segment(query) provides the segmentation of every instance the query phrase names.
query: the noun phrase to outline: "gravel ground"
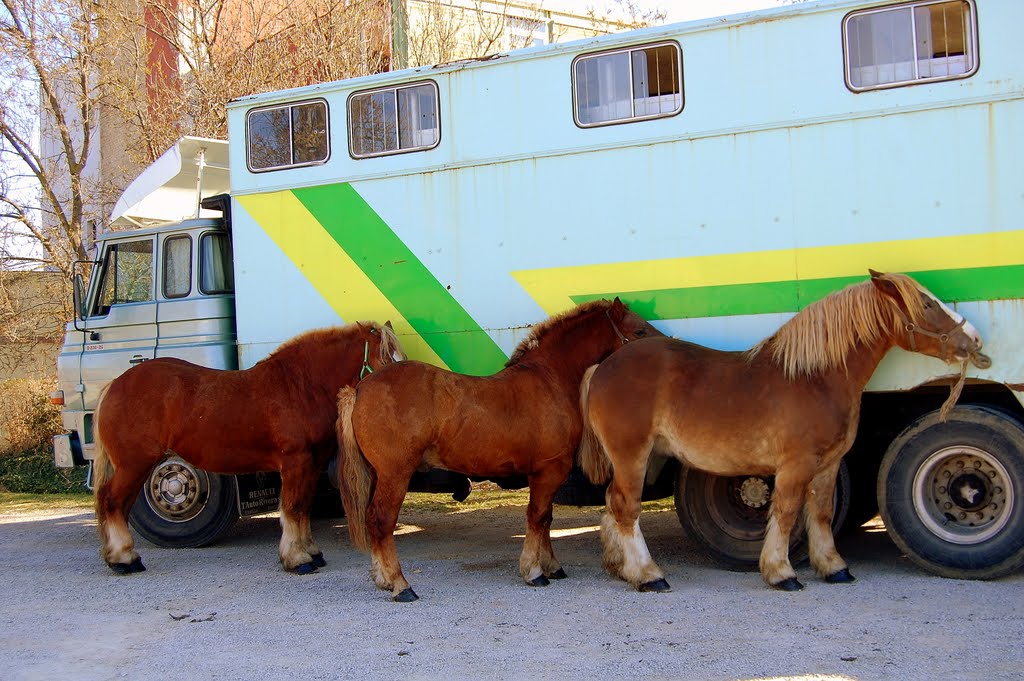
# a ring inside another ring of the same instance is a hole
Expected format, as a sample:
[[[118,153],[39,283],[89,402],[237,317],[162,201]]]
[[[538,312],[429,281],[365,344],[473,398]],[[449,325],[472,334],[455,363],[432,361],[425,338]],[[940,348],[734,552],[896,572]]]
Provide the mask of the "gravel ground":
[[[279,527],[275,516],[242,520],[219,544],[201,549],[161,549],[140,541],[138,548],[149,571],[125,577],[112,574],[100,560],[92,512],[59,508],[30,514],[0,513],[0,559],[5,595],[0,613],[0,678],[7,679],[373,679],[900,679],[1021,679],[1024,672],[1024,573],[990,583],[946,580],[922,572],[905,559],[875,522],[838,543],[859,581],[850,585],[829,585],[815,578],[808,567],[798,568],[805,591],[785,594],[765,588],[758,574],[720,570],[683,536],[673,511],[645,512],[640,519],[651,549],[674,589],[668,594],[639,593],[601,571],[598,508],[555,507],[555,549],[570,577],[542,589],[521,584],[517,567],[524,521],[523,506],[447,514],[430,510],[403,511],[398,547],[405,572],[421,598],[413,604],[396,604],[369,582],[368,557],[352,550],[343,520],[316,520],[313,530],[329,564],[314,575],[296,576],[281,571],[276,555]]]

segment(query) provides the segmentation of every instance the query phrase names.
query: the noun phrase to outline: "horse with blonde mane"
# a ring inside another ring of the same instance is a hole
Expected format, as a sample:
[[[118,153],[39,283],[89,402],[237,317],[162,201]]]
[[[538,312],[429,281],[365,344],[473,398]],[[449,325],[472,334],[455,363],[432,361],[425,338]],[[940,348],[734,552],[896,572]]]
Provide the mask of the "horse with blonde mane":
[[[637,341],[585,373],[580,398],[586,428],[579,454],[580,465],[595,484],[609,483],[601,529],[604,568],[643,591],[666,591],[670,589],[662,571],[650,556],[639,525],[640,501],[649,456],[654,451],[677,458],[689,466],[720,476],[775,475],[768,526],[759,562],[764,582],[783,591],[803,588],[789,560],[790,536],[802,507],[813,569],[829,583],[849,582],[854,579],[836,549],[831,529],[835,483],[842,456],[849,450],[857,430],[862,390],[886,352],[895,346],[953,363],[972,361],[981,368],[990,365],[977,332],[967,321],[906,275],[871,272],[871,280],[852,285],[810,305],[770,336],[746,352],[725,352],[666,337]]]
[[[359,321],[348,325],[311,331],[290,340],[250,369],[238,371],[213,370],[173,358],[156,358],[133,367],[106,386],[96,411],[95,504],[103,560],[119,575],[145,571],[127,524],[128,513],[152,467],[169,456],[177,456],[206,471],[229,474],[276,471],[281,473],[280,519],[283,531],[278,553],[285,569],[304,575],[326,564],[310,532],[310,511],[318,478],[338,446],[335,431],[337,395],[340,388],[357,383],[360,378],[404,357],[391,326]]]
[[[535,326],[530,335],[518,347],[500,373],[484,377],[462,375],[413,360],[389,366],[353,387],[341,390],[337,425],[341,454],[341,491],[351,537],[356,547],[371,552],[371,573],[378,588],[391,591],[393,600],[404,602],[418,599],[400,569],[393,533],[411,478],[418,469],[441,468],[480,478],[526,475],[530,489],[526,534],[520,561],[520,575],[530,586],[544,586],[566,575],[553,553],[550,538],[553,498],[570,471],[583,428],[579,407],[580,383],[584,370],[639,338],[661,333],[618,300],[589,302]]]

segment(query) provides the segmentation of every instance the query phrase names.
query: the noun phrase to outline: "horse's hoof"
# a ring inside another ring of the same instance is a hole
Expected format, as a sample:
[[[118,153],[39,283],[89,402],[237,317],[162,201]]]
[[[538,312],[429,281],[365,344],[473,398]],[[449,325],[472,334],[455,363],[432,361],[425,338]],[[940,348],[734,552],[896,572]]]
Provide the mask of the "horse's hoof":
[[[547,586],[551,583],[548,578],[542,574],[534,579],[527,582],[528,585],[532,587],[542,587]]]
[[[321,551],[321,553],[314,554],[310,557],[312,557],[312,565],[317,568],[326,567],[326,562]]]
[[[638,591],[643,592],[657,592],[662,593],[671,591],[671,588],[668,582],[663,578],[657,579],[643,583],[638,587]]]
[[[856,578],[849,572],[848,568],[844,568],[825,577],[825,581],[829,583],[850,583],[856,581]]]
[[[393,602],[413,602],[419,598],[415,592],[409,587],[408,587],[392,598]]]
[[[563,568],[559,568],[559,569],[550,574],[544,575],[550,579],[554,579],[558,580],[567,578],[567,574],[565,572]]]
[[[794,577],[793,577],[782,580],[782,581],[772,585],[773,588],[783,591],[793,592],[802,590],[805,587]]]
[[[141,561],[141,558],[137,557],[130,563],[112,563],[108,564],[112,571],[118,574],[123,575],[141,572],[147,570]]]
[[[317,571],[317,567],[314,562],[307,562],[309,563],[304,563],[297,566],[292,570],[295,574],[300,575],[305,575],[313,573]]]

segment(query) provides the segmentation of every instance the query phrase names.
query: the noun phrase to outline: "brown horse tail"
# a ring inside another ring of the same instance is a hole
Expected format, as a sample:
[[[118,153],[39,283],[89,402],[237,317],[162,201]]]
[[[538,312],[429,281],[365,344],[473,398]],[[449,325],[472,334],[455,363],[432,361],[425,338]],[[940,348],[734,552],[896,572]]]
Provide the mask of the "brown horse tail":
[[[375,481],[375,475],[365,458],[356,440],[352,424],[352,416],[356,398],[356,390],[350,386],[344,386],[339,393],[338,406],[339,415],[336,426],[338,438],[340,463],[339,470],[341,497],[347,520],[350,537],[356,548],[363,551],[369,551],[370,543],[367,522],[367,512]]]
[[[95,512],[98,524],[98,531],[103,535],[106,514],[101,503],[103,489],[114,472],[114,467],[107,454],[101,435],[99,426],[102,403],[107,391],[109,384],[101,390],[97,406],[94,412],[93,426],[94,438],[94,456],[92,464],[92,474],[91,483],[94,495]]]
[[[583,434],[577,454],[577,463],[592,483],[599,485],[607,483],[612,475],[612,465],[592,427],[589,414],[588,405],[591,379],[598,365],[594,365],[587,369],[581,383],[580,405],[583,422]]]

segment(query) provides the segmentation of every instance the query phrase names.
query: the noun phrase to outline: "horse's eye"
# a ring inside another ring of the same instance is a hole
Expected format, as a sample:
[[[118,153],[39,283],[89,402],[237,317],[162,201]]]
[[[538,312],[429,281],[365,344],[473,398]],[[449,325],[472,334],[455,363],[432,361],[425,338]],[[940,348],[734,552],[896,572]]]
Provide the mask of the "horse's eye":
[[[641,328],[634,333],[638,337],[642,337],[646,336],[646,329]]]

